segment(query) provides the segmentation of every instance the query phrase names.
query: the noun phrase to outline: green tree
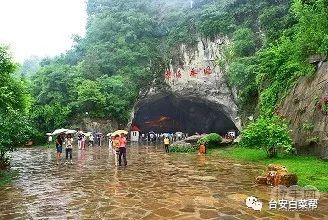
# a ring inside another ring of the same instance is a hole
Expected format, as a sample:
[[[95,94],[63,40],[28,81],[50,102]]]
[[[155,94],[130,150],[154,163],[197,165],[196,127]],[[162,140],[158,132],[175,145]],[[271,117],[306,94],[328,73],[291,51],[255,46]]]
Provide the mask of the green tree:
[[[41,59],[40,58],[36,56],[33,56],[29,58],[25,60],[24,60],[23,64],[18,68],[17,73],[22,76],[26,76],[28,77],[34,74],[39,70],[40,66]]]
[[[266,151],[268,157],[273,157],[277,156],[278,150],[282,150],[283,153],[290,153],[292,150],[292,141],[289,136],[289,132],[287,124],[276,117],[269,118],[265,118],[261,117],[254,122],[248,125],[242,132],[242,138],[240,144],[243,147],[260,148]]]
[[[104,76],[98,80],[98,82],[101,88],[101,92],[105,95],[105,105],[104,110],[106,114],[121,121],[128,121],[130,118],[130,111],[131,107],[134,103],[137,97],[138,87],[128,79],[126,79],[122,76],[114,76],[110,77]]]
[[[14,78],[14,74],[16,66],[8,53],[6,48],[0,46],[0,82],[1,80],[0,89],[0,170],[6,169],[9,165],[9,160],[7,154],[8,151],[11,151],[20,144],[24,143],[28,138],[30,130],[30,126],[28,118],[26,115],[28,108],[29,97],[25,86],[25,82],[19,78],[15,77]]]
[[[240,28],[233,33],[233,52],[236,57],[246,57],[250,56],[254,54],[256,50],[256,45],[255,36],[250,28]]]
[[[77,100],[78,112],[82,113],[86,112],[90,113],[91,116],[104,117],[104,113],[103,111],[105,103],[105,96],[101,93],[99,84],[97,82],[89,80],[83,80],[77,87]]]

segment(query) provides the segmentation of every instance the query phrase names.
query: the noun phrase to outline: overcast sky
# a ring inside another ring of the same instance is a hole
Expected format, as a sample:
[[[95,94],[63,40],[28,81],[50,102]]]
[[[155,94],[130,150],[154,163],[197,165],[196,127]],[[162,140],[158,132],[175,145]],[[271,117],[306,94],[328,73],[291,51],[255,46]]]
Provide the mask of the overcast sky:
[[[84,35],[85,31],[86,17],[86,5],[85,0],[0,0],[0,44],[9,45],[12,53],[16,61],[22,62],[25,59],[33,55],[42,56],[54,56],[69,49],[72,43],[71,38],[72,34]]]

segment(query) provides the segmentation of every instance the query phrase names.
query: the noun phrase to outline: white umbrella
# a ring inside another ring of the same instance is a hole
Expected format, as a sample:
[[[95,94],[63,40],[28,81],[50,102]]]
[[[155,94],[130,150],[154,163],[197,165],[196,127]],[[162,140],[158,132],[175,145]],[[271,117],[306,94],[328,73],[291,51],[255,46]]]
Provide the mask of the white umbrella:
[[[69,130],[67,129],[62,129],[64,128],[60,129],[56,129],[52,134],[53,135],[62,134],[60,133],[65,133],[65,132]]]
[[[68,130],[64,133],[69,134],[74,134],[78,132],[75,130]]]
[[[87,133],[83,133],[86,137],[90,137],[92,134],[92,132],[85,132]]]
[[[51,133],[46,133],[47,136],[51,136],[53,134]]]

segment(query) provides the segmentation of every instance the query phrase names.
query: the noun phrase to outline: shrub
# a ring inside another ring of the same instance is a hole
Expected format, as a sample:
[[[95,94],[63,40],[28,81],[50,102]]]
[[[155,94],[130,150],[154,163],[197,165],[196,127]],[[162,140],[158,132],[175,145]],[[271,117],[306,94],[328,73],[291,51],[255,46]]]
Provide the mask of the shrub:
[[[189,147],[185,146],[187,147],[175,146],[174,145],[169,147],[169,152],[176,153],[188,153],[197,151],[198,147],[197,149],[197,146],[190,146],[192,147],[188,146]]]
[[[240,146],[245,147],[256,147],[264,149],[266,152],[268,157],[271,158],[277,156],[277,150],[282,149],[284,153],[289,153],[293,150],[292,145],[292,141],[288,133],[288,127],[286,123],[277,117],[275,116],[271,118],[260,118],[246,127],[242,132],[241,140],[240,142]]]
[[[199,145],[202,144],[206,144],[204,145],[208,148],[212,148],[216,147],[221,143],[222,139],[222,138],[219,134],[213,133],[211,133],[207,135],[198,140],[197,144]]]
[[[317,102],[317,107],[321,112],[322,114],[327,115],[328,113],[328,97],[325,97],[321,99]]]
[[[7,155],[7,152],[3,151],[0,151],[0,171],[3,170],[5,170],[9,168],[10,166],[10,159]]]
[[[9,168],[10,162],[7,152],[13,151],[16,147],[26,142],[27,141],[31,130],[28,117],[24,114],[16,110],[9,109],[5,112],[0,112],[0,170],[3,170]]]
[[[314,124],[311,122],[306,121],[302,126],[305,131],[312,131],[314,128]]]

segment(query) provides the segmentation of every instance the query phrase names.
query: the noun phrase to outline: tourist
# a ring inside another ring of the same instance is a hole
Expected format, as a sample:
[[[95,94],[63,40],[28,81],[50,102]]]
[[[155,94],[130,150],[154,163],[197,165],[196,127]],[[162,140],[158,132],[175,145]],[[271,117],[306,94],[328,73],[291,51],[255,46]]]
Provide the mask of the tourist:
[[[86,137],[84,133],[82,133],[81,146],[83,150],[85,150],[86,142]]]
[[[98,146],[101,147],[101,133],[97,133],[96,135]]]
[[[82,145],[83,133],[84,132],[80,131],[78,133],[78,149],[81,150],[82,149]]]
[[[127,166],[126,151],[126,147],[127,141],[124,133],[121,134],[119,149],[119,166],[121,166],[122,158],[123,155],[124,165],[125,166]]]
[[[48,137],[48,149],[51,144],[52,140],[52,136],[50,134]]]
[[[65,141],[66,149],[66,163],[68,163],[68,155],[70,155],[70,164],[72,164],[72,151],[73,139],[71,134],[67,134]]]
[[[113,137],[113,143],[112,148],[115,160],[115,165],[118,166],[119,149],[120,145],[120,137],[119,135],[115,135],[115,137]]]
[[[63,142],[63,134],[58,134],[56,140],[56,158],[57,164],[58,166],[61,159],[62,148]]]
[[[94,139],[94,137],[92,133],[91,132],[89,139],[89,147],[91,144],[91,147],[93,147]]]
[[[109,149],[112,149],[113,147],[113,141],[111,136],[109,136],[108,139],[108,145]]]
[[[169,153],[169,149],[170,139],[169,140],[168,136],[165,136],[164,140],[164,144],[165,152],[168,153]]]

